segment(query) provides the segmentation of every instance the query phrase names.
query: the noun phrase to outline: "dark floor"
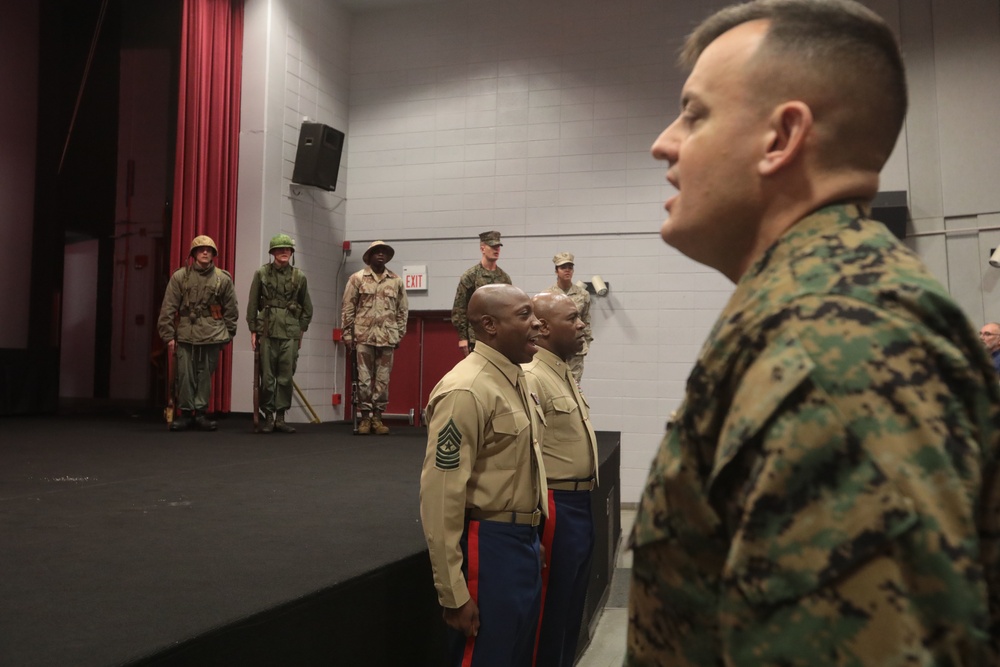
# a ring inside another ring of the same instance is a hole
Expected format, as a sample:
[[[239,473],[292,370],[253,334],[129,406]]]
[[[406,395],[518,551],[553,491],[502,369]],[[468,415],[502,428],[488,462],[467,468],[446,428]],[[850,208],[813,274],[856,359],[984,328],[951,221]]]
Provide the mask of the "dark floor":
[[[220,420],[217,433],[171,433],[154,416],[106,416],[98,417],[8,417],[0,422],[0,665],[114,665],[145,657],[195,636],[336,585],[425,550],[418,512],[419,477],[426,436],[422,428],[396,427],[390,436],[351,436],[350,424],[297,425],[296,435],[254,435],[247,416]]]

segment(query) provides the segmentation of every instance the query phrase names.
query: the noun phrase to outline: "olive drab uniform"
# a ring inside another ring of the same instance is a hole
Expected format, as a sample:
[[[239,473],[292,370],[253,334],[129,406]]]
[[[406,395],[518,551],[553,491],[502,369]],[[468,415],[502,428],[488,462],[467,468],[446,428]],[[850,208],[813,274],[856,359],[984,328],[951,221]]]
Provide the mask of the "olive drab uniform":
[[[420,484],[420,515],[430,555],[435,587],[442,607],[457,609],[474,597],[482,619],[478,636],[469,639],[449,628],[449,664],[460,664],[463,653],[469,651],[476,666],[478,657],[496,660],[488,664],[529,664],[541,593],[538,526],[547,492],[537,433],[542,417],[536,396],[531,396],[521,368],[486,344],[481,344],[459,363],[433,388],[426,410],[428,439]]]
[[[184,415],[202,419],[209,402],[211,390],[211,377],[216,367],[221,348],[235,336],[238,322],[238,306],[231,274],[212,264],[202,270],[196,262],[174,272],[167,285],[158,320],[158,333],[165,344],[175,340],[176,349],[178,406]],[[184,427],[184,421],[174,420],[180,429]]]
[[[475,346],[475,334],[472,327],[468,322],[467,313],[468,303],[476,289],[485,285],[494,284],[513,284],[509,275],[498,266],[495,270],[491,271],[485,268],[479,263],[464,272],[460,278],[453,304],[451,320],[457,331],[460,340],[467,340],[471,350]]]
[[[532,395],[537,396],[544,418],[539,434],[548,490],[548,515],[541,523],[541,537],[547,566],[543,570],[543,601],[535,652],[535,664],[553,667],[572,667],[575,662],[577,645],[583,618],[595,537],[591,503],[591,490],[596,486],[598,458],[596,436],[590,421],[589,407],[579,388],[570,366],[551,351],[540,347],[531,362],[522,365]]]
[[[289,264],[279,268],[272,262],[257,268],[251,284],[246,320],[251,332],[256,333],[260,352],[261,368],[260,406],[268,420],[290,408],[293,390],[293,380],[302,336],[307,331],[313,315],[313,308],[308,289],[306,276],[301,270]]]
[[[974,665],[997,665],[1000,622],[1000,390],[985,351],[959,308],[916,257],[859,206],[837,205],[823,208],[793,225],[744,274],[709,336],[688,379],[685,400],[671,421],[651,468],[630,540],[634,550],[627,665]]]

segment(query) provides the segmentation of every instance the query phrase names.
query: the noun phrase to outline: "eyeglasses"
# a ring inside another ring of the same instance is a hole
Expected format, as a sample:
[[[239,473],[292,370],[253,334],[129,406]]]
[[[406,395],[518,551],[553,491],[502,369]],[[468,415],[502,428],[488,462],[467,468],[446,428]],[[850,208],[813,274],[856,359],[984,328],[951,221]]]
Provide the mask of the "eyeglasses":
[[[980,332],[979,335],[981,338],[992,337],[1000,336],[1000,333]]]

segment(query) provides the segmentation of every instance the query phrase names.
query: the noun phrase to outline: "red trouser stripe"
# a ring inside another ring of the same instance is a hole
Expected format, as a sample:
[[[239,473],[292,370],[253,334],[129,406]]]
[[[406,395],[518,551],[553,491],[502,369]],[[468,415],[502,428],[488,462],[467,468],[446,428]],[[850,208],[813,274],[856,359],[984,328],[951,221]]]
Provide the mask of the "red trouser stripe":
[[[467,548],[467,563],[468,567],[467,586],[472,600],[478,605],[479,566],[480,562],[479,553],[479,521],[471,520],[468,525]],[[475,635],[467,637],[462,662],[462,667],[471,667],[475,642]]]
[[[534,648],[532,656],[532,666],[536,666],[538,649],[545,609],[545,605],[551,562],[552,547],[556,526],[557,513],[553,490],[548,490],[548,513],[541,538],[541,542],[544,548],[544,562],[541,574],[541,599]]]

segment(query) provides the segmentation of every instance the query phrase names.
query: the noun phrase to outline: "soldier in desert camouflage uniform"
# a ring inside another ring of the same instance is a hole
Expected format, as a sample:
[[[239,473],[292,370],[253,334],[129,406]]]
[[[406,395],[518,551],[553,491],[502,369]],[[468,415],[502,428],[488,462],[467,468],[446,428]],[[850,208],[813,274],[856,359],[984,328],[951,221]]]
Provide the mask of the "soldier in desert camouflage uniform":
[[[590,314],[591,299],[588,291],[573,282],[574,268],[574,255],[568,252],[559,252],[553,258],[557,280],[547,291],[551,293],[569,296],[577,307],[580,317],[584,324],[584,343],[580,351],[575,354],[569,362],[569,366],[577,385],[581,383],[584,367],[585,357],[589,351],[589,346],[593,339]]]
[[[387,269],[386,265],[394,255],[394,248],[381,241],[374,241],[362,256],[367,268],[353,274],[348,281],[342,303],[342,325],[344,340],[352,353],[357,353],[359,390],[358,403],[362,416],[358,432],[366,435],[373,430],[377,434],[388,434],[389,428],[380,421],[388,402],[388,387],[395,350],[406,333],[408,313],[408,301],[403,282],[398,275]]]
[[[469,269],[461,276],[456,290],[451,319],[458,332],[459,338],[459,346],[466,355],[475,348],[475,334],[467,319],[467,307],[473,293],[480,287],[490,284],[512,284],[510,276],[496,265],[502,245],[500,231],[487,231],[480,234],[480,248],[482,256],[480,262]]]
[[[881,169],[894,146],[907,107],[903,66],[895,39],[883,21],[859,4],[837,0],[765,0],[732,7],[705,22],[688,40],[684,58],[695,65],[683,89],[681,116],[653,143],[653,156],[668,162],[667,179],[679,192],[665,204],[670,216],[660,230],[665,242],[735,281],[735,291],[705,343],[651,469],[631,538],[634,553],[626,665],[667,665],[998,665],[1000,392],[991,365],[964,315],[918,259],[868,214]]]

